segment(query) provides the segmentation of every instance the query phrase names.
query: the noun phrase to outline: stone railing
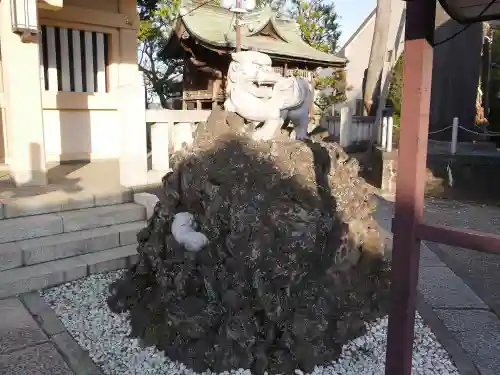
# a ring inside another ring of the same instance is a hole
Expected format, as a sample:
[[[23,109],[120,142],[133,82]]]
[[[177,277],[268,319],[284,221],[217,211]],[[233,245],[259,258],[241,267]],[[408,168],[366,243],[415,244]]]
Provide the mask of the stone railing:
[[[347,126],[349,129],[347,137],[343,146],[347,146],[365,141],[369,141],[371,138],[372,131],[375,121],[375,117],[351,116],[345,120],[340,116],[332,116],[326,117],[327,127],[331,135],[340,137],[342,130],[342,125]],[[349,114],[345,114],[345,116],[349,116]]]
[[[320,125],[328,130],[330,135],[339,139],[340,144],[345,147],[371,142],[376,134],[377,140],[377,144],[381,147],[385,149],[392,143],[392,131],[389,135],[389,129],[392,129],[392,117],[384,117],[381,122],[381,126],[376,129],[376,116],[352,116],[350,109],[347,107],[341,108],[341,112],[340,116],[326,116],[320,119]]]
[[[122,85],[117,90],[117,97],[118,113],[120,124],[119,139],[120,153],[119,158],[120,184],[127,187],[134,187],[160,183],[162,178],[170,169],[169,161],[171,152],[178,150],[184,144],[190,145],[193,140],[192,131],[197,123],[206,121],[212,110],[180,110],[158,109],[146,109],[144,81],[143,77],[138,75],[137,82],[132,82],[128,85]]]
[[[153,171],[160,172],[166,172],[170,170],[169,159],[170,153],[180,150],[184,145],[188,146],[192,144],[193,140],[193,131],[198,123],[206,121],[211,112],[210,110],[179,110],[157,109],[146,110],[146,122],[150,128],[151,152],[151,167]]]
[[[170,154],[192,144],[193,140],[193,133],[198,123],[206,121],[210,114],[211,110],[183,110],[151,109],[146,111],[145,117],[149,130],[151,166],[152,171],[164,173],[170,170],[169,159]],[[357,146],[370,143],[372,139],[378,135],[378,145],[387,152],[387,144],[392,144],[392,137],[388,130],[392,128],[392,118],[388,117],[383,119],[379,130],[375,133],[375,117],[365,116],[352,116],[348,107],[343,107],[340,116],[326,116],[321,119],[320,124],[327,129],[331,136],[338,138],[340,144],[344,147]]]
[[[373,127],[375,126],[375,117],[363,116],[352,116],[348,108],[346,107],[341,109],[341,116],[325,116],[320,121],[320,125],[328,130],[330,135],[339,139],[340,144],[344,147],[348,147],[357,144],[370,141],[372,138]]]

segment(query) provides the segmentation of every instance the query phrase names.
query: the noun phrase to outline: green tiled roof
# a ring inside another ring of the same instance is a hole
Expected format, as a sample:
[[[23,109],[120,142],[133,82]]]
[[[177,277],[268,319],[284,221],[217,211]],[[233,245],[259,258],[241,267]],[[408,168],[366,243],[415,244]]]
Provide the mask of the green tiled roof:
[[[242,50],[256,50],[276,56],[281,56],[303,61],[309,61],[326,65],[345,65],[346,59],[337,56],[319,51],[310,46],[301,39],[296,22],[291,19],[275,13],[271,8],[267,7],[243,14],[241,31],[242,35]],[[233,13],[226,9],[218,6],[206,4],[202,6],[194,1],[186,4],[181,8],[181,16],[178,22],[183,22],[186,29],[190,35],[206,45],[221,48],[235,48],[235,34]],[[270,24],[273,26],[280,39],[257,34]]]

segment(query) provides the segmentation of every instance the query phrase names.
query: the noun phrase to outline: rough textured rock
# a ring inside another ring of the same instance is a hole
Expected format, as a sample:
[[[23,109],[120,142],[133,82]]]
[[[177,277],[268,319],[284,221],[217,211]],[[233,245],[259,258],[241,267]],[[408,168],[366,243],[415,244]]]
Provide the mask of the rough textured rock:
[[[164,178],[165,199],[157,205],[147,228],[138,234],[140,260],[124,277],[112,286],[108,304],[114,312],[129,311],[133,337],[140,337],[146,345],[156,345],[172,359],[180,361],[197,371],[209,369],[218,372],[236,368],[249,368],[259,375],[264,372],[289,374],[299,368],[308,372],[316,365],[335,359],[340,353],[342,344],[364,332],[364,323],[384,313],[388,288],[388,265],[383,259],[377,228],[371,216],[374,206],[369,188],[359,176],[357,162],[349,158],[337,144],[292,141],[285,139],[257,143],[245,136],[246,128],[239,117],[214,110],[208,121],[197,128],[193,147],[174,156],[173,171]],[[195,215],[200,230],[209,238],[210,244],[198,253],[188,252],[173,239],[170,229],[174,214],[187,211]]]

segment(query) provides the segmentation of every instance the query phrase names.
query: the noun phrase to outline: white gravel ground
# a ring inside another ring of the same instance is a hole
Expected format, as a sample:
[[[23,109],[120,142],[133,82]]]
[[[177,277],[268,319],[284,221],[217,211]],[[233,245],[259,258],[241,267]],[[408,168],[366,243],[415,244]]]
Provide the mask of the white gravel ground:
[[[126,375],[130,374],[153,375],[193,375],[194,373],[181,364],[171,361],[153,347],[141,348],[137,340],[127,338],[129,327],[126,314],[117,315],[110,312],[107,307],[106,300],[109,284],[120,276],[122,271],[96,275],[47,290],[42,293],[43,298],[54,310],[66,328],[81,346],[88,351],[94,362],[100,366],[106,375]],[[387,317],[368,325],[368,334],[354,340],[344,347],[341,358],[330,365],[317,367],[311,375],[384,375],[384,370],[386,339]],[[417,314],[416,325],[416,335],[413,356],[413,374],[428,375],[460,375],[445,350],[436,340],[435,336]],[[251,375],[251,371],[242,369],[220,375]],[[303,373],[297,370],[296,374],[300,375]]]

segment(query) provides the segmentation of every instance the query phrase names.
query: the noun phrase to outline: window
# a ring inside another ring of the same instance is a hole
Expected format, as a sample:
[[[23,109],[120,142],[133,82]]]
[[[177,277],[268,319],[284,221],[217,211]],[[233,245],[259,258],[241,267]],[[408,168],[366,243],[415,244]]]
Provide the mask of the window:
[[[90,93],[97,92],[103,93],[108,91],[108,70],[109,60],[108,55],[109,35],[104,33],[48,26],[42,26],[42,35],[40,52],[41,56],[42,77],[45,90],[50,91],[77,92],[86,92]]]

